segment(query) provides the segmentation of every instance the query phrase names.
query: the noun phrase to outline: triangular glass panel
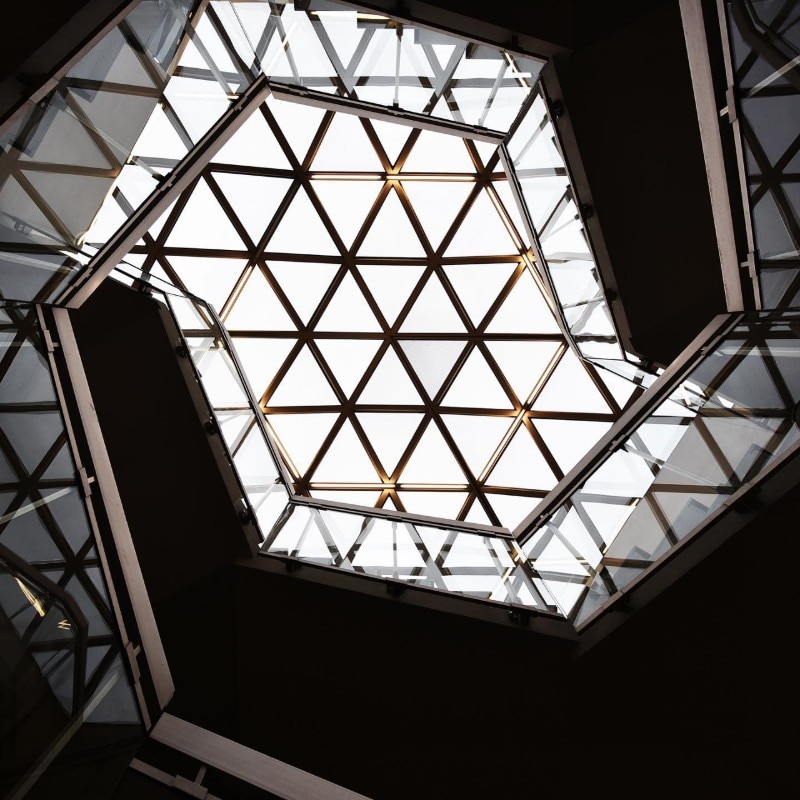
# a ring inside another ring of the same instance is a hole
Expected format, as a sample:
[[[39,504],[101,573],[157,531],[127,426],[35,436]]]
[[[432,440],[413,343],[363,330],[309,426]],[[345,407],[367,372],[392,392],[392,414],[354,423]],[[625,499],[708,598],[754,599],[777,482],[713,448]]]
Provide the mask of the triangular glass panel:
[[[492,486],[501,486],[548,490],[556,484],[556,478],[528,430],[522,425],[518,429],[500,457],[497,464],[488,477],[487,483]]]
[[[527,341],[491,341],[486,343],[489,351],[515,392],[519,400],[524,403],[528,398],[561,346],[558,342]]]
[[[390,190],[379,210],[376,218],[358,250],[358,255],[362,257],[424,257],[425,252],[395,190]]]
[[[536,498],[531,498],[522,496],[496,493],[487,493],[487,497],[502,526],[512,531],[533,511],[540,501]]]
[[[570,350],[566,350],[559,363],[532,406],[533,410],[544,410],[562,412],[610,413],[610,409],[590,377],[584,364]]]
[[[425,267],[413,265],[361,265],[358,269],[369,289],[388,325],[392,326],[424,271]]]
[[[267,415],[267,421],[273,430],[276,437],[296,469],[298,477],[304,475],[339,415],[334,413],[303,414],[275,414]]]
[[[322,490],[316,489],[311,492],[311,496],[323,500],[353,505],[363,506],[368,508],[375,507],[380,497],[381,492],[372,491],[350,490],[351,491],[342,490],[338,491],[330,490]]]
[[[341,428],[326,454],[313,474],[313,481],[325,483],[379,483],[380,479],[372,463],[362,445],[350,422],[346,421]]]
[[[313,256],[324,255],[338,255],[339,251],[305,191],[300,188],[281,219],[267,246],[269,251],[277,253],[301,253]]]
[[[172,75],[164,91],[164,96],[175,112],[194,143],[197,144],[209,130],[231,106],[232,100],[216,81],[196,80],[192,77]]]
[[[188,151],[187,145],[181,138],[158,103],[153,110],[151,115],[132,151],[137,157],[146,158],[172,159],[178,161],[184,158]]]
[[[266,104],[267,109],[271,112],[289,143],[298,161],[302,164],[326,112],[322,109],[316,107],[288,101],[278,100],[271,94]]]
[[[427,236],[432,249],[436,250],[474,187],[471,182],[447,181],[404,181],[402,185]]]
[[[465,264],[444,266],[444,270],[476,328],[517,268],[517,263],[496,263],[494,264]]]
[[[572,469],[589,450],[611,426],[611,423],[590,421],[547,419],[535,419],[534,425],[564,473]]]
[[[367,216],[384,184],[380,181],[356,180],[351,181],[341,180],[313,180],[312,187],[324,207],[345,247],[350,248],[356,236],[365,222]]]
[[[401,457],[407,448],[424,415],[417,413],[359,413],[357,417],[388,476],[392,475]]]
[[[427,333],[450,332],[464,332],[466,328],[437,276],[432,274],[400,327],[400,331],[405,333],[420,332]]]
[[[268,268],[291,303],[295,311],[302,321],[307,324],[316,309],[334,277],[341,267],[337,264],[314,263],[307,261],[283,262],[270,259]]]
[[[398,493],[405,507],[407,513],[423,516],[435,517],[445,519],[456,519],[467,497],[467,492],[439,492],[417,491],[402,491]]]
[[[518,254],[519,250],[485,189],[478,194],[447,248],[445,253],[449,257],[463,256],[465,257]]]
[[[475,477],[480,477],[488,461],[502,441],[512,422],[512,418],[469,415],[443,415],[442,417],[457,446]]]
[[[65,442],[50,462],[50,464],[42,475],[42,480],[73,478],[76,471],[74,463],[72,459],[69,447]],[[9,476],[10,480],[4,478],[2,482],[16,481],[16,476]],[[2,467],[0,467],[0,472],[2,472]],[[4,460],[7,467],[7,461]]]
[[[254,244],[257,244],[260,240],[291,185],[291,179],[227,173],[214,173],[213,177],[223,192]]]
[[[336,339],[323,339],[317,338],[316,343],[344,394],[349,397],[357,386],[382,343],[378,340]]]
[[[177,220],[166,241],[167,246],[218,249],[244,250],[244,245],[228,217],[220,206],[217,200],[204,180],[200,180],[196,185],[186,205]]]
[[[285,309],[264,276],[257,266],[248,279],[224,322],[228,330],[258,330],[271,331],[296,329]]]
[[[528,271],[524,270],[519,276],[511,291],[485,330],[490,333],[549,333],[560,334],[560,330],[551,311],[533,277]]]
[[[58,412],[23,411],[25,412],[0,412],[0,428],[28,472],[32,474],[47,452],[64,430],[63,422]]]
[[[401,341],[401,346],[430,398],[435,398],[442,384],[465,347],[465,342],[461,341],[433,340],[419,340]]]
[[[512,223],[523,240],[527,240],[527,231],[508,180],[497,180],[492,183],[492,187],[496,191],[501,202]]]
[[[498,149],[497,143],[492,143],[473,139],[472,144],[476,148],[478,156],[485,167]],[[507,181],[497,181],[492,184],[496,188],[501,185],[506,185]]]
[[[235,350],[249,383],[257,397],[261,397],[286,359],[294,344],[293,339],[261,338],[248,338],[233,338]]]
[[[382,330],[379,324],[351,273],[347,272],[325,310],[316,327],[317,331],[335,331],[352,332],[359,331],[376,332]]]
[[[344,9],[338,12],[322,13],[318,15],[325,33],[330,41],[337,56],[343,67],[347,68],[362,38],[368,29],[358,27],[356,14]]]
[[[304,346],[291,365],[274,393],[268,400],[269,406],[302,406],[335,405],[339,402],[330,385],[308,347]]]
[[[457,484],[462,485],[466,483],[466,479],[453,454],[435,423],[431,422],[428,426],[400,476],[400,484]]]
[[[384,172],[383,167],[359,117],[345,113],[336,113],[325,134],[324,138],[315,155],[311,165],[312,171],[353,172]]]
[[[238,259],[222,259],[170,256],[169,263],[189,292],[203,299],[214,307],[217,312],[221,310],[245,268],[246,262]]]
[[[393,123],[381,120],[374,119],[369,121],[379,138],[386,155],[390,163],[394,165],[403,148],[412,132],[412,128],[408,126]]]
[[[465,521],[478,524],[491,525],[493,524],[479,500],[476,498],[472,503],[468,512],[465,517]]]
[[[25,176],[76,241],[81,241],[113,185],[113,179],[104,177],[90,177],[73,174],[38,171],[26,171]],[[15,216],[21,216],[18,211],[14,206]]]
[[[443,406],[456,406],[482,408],[496,408],[509,409],[513,407],[513,402],[508,397],[496,378],[481,352],[476,348],[472,352],[458,374],[442,402]]]
[[[213,159],[211,163],[221,163],[268,168],[283,169],[291,169],[291,165],[260,110],[250,116]]]
[[[475,168],[463,140],[458,136],[426,130],[422,130],[410,153],[408,158],[402,168],[402,172],[421,173],[464,173],[475,174]]]
[[[420,406],[423,402],[393,348],[389,348],[361,394],[357,399],[357,405],[409,405]]]

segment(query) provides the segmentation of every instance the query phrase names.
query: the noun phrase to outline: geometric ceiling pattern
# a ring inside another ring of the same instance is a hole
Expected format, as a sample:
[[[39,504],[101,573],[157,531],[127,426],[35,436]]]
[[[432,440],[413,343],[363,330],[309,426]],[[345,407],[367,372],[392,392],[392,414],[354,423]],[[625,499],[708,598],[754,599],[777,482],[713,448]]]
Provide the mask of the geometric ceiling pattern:
[[[636,387],[620,379],[602,377],[571,352],[543,292],[496,145],[271,98],[257,110],[135,248],[130,258],[147,271],[211,302],[227,329],[299,495],[514,528],[613,423]]]

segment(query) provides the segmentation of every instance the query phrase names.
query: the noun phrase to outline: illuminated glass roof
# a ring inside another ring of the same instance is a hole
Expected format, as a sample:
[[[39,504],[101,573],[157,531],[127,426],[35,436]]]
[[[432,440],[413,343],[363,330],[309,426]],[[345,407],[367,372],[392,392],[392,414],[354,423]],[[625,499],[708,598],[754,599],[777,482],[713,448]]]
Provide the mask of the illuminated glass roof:
[[[144,268],[212,302],[225,323],[300,495],[509,527],[517,525],[620,413],[617,401],[591,368],[572,354],[547,302],[495,144],[280,100],[272,96],[233,136],[191,190],[183,194],[132,254]]]

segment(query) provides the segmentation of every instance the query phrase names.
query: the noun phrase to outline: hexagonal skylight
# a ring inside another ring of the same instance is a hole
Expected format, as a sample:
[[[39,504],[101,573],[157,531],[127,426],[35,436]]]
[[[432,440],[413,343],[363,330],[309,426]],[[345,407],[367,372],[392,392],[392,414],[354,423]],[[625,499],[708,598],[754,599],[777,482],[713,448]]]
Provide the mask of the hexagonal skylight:
[[[570,351],[541,286],[496,145],[281,100],[272,96],[247,122],[137,248],[145,268],[212,302],[225,323],[293,479],[295,492],[320,498],[510,527],[519,523],[619,414],[619,406],[597,374]]]

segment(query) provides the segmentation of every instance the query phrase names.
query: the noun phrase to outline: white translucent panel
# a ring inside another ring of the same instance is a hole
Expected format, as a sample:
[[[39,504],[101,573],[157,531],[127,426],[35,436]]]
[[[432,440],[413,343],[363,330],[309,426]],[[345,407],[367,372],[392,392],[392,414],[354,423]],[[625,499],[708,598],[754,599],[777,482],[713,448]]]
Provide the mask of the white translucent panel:
[[[395,190],[390,190],[383,202],[377,216],[358,251],[360,257],[394,258],[399,257],[423,257],[425,252],[402,204]]]
[[[448,257],[461,256],[467,257],[517,254],[519,250],[486,191],[481,191],[476,198],[445,252]]]
[[[302,164],[324,116],[326,111],[316,107],[277,99],[272,94],[267,101],[267,107],[274,116],[298,161]]]
[[[554,175],[528,178],[524,174],[518,175],[525,204],[534,227],[539,231],[551,216],[570,188],[568,178]]]
[[[282,552],[292,554],[296,551],[296,548],[313,525],[312,509],[302,506],[292,505],[291,514],[284,520],[280,530],[269,546],[268,552]]]
[[[331,445],[313,474],[313,480],[317,482],[334,483],[346,482],[367,483],[379,483],[380,479],[350,422],[346,421],[342,426]]]
[[[533,423],[541,435],[545,443],[565,473],[572,469],[589,450],[611,426],[611,423],[589,421],[536,419]]]
[[[423,402],[402,364],[393,349],[389,348],[381,361],[374,371],[365,388],[357,399],[359,405],[383,404],[390,405],[422,405]]]
[[[598,369],[597,373],[604,383],[620,407],[624,408],[627,403],[630,399],[637,387],[632,381],[614,374],[606,369]]]
[[[388,325],[393,325],[396,319],[425,270],[424,266],[404,265],[361,265],[358,269],[369,289]]]
[[[647,461],[637,455],[622,451],[617,451],[610,456],[599,468],[594,471],[584,485],[582,491],[586,493],[603,494],[628,498],[642,497],[647,491],[654,479],[654,475]]]
[[[339,553],[345,558],[361,534],[364,526],[364,518],[356,514],[340,513],[327,510],[321,510],[317,518],[321,527],[333,541]]]
[[[583,226],[573,199],[564,208],[539,234],[541,249],[546,259],[560,259],[590,256],[590,249],[584,233]]]
[[[224,90],[214,81],[201,81],[187,77],[172,76],[163,94],[176,113],[195,145],[211,127],[229,108],[231,101]]]
[[[491,88],[454,87],[452,92],[462,119],[466,124],[478,125],[482,124],[491,94]]]
[[[448,414],[441,417],[450,432],[457,447],[463,456],[474,476],[481,476],[488,461],[502,441],[512,422],[512,418],[469,415],[452,415]]]
[[[436,517],[444,519],[455,519],[468,496],[466,492],[400,491],[398,495],[403,503],[407,513],[423,516]]]
[[[538,571],[553,572],[583,577],[589,575],[589,571],[583,563],[580,555],[570,548],[558,537],[553,536],[549,541],[542,552],[535,560],[535,566]]]
[[[447,569],[455,569],[459,567],[486,567],[492,569],[497,568],[493,550],[488,547],[486,537],[474,534],[458,533],[449,551],[445,557],[443,566]]]
[[[400,331],[404,333],[425,332],[462,332],[466,330],[464,325],[441,283],[436,275],[431,275],[411,309],[400,327]]]
[[[246,262],[238,259],[221,259],[171,256],[168,261],[188,291],[209,303],[219,312],[245,269]]]
[[[156,105],[132,151],[138,157],[155,157],[159,158],[181,160],[188,152],[186,145],[166,116],[160,105]]]
[[[215,173],[214,178],[255,245],[259,242],[292,183],[291,179],[226,173]]]
[[[508,180],[497,180],[492,183],[492,188],[496,191],[501,202],[512,223],[523,240],[527,240],[527,235],[526,228],[513,191]]]
[[[270,17],[271,9],[269,4],[265,2],[247,3],[235,2],[235,8],[231,0],[212,0],[211,5],[218,16],[224,29],[234,44],[236,51],[246,63],[252,63],[254,58],[253,47],[258,43]]]
[[[449,121],[462,121],[456,119],[449,105],[448,98],[443,95],[436,104],[431,112],[431,116],[437,118]]]
[[[248,279],[224,322],[228,330],[295,330],[294,324],[267,281],[260,269],[255,268]]]
[[[80,240],[89,228],[96,209],[99,209],[112,187],[113,182],[111,178],[99,177],[85,177],[72,174],[38,171],[29,171],[24,175],[33,188],[45,201],[50,210],[61,222],[73,239]],[[35,213],[29,217],[20,213],[21,209],[2,204],[6,214],[10,209],[14,217],[25,220],[30,226],[29,218],[34,224],[43,217]],[[44,233],[48,233],[49,225],[45,222]],[[80,202],[76,202],[76,198],[80,198]]]
[[[305,191],[300,189],[285,212],[268,243],[267,248],[270,252],[304,253],[312,255],[338,255],[339,251]]]
[[[155,176],[135,166],[128,165],[124,167],[117,179],[115,188],[119,190],[128,202],[134,207],[140,205],[157,187]],[[167,208],[148,229],[148,233],[154,238],[158,237],[175,204],[173,201]]]
[[[631,445],[652,455],[656,459],[664,461],[669,457],[688,429],[688,427],[669,423],[659,423],[655,421],[646,421],[637,427],[636,431],[631,437]]]
[[[278,476],[278,471],[263,437],[261,430],[258,426],[254,426],[234,455],[233,460],[238,473],[245,484],[265,485],[274,482]]]
[[[400,477],[400,483],[423,484],[466,484],[466,478],[455,459],[445,440],[435,424],[431,422],[427,427],[420,441],[415,448]]]
[[[251,428],[253,424],[253,411],[249,408],[241,410],[227,411],[215,410],[215,416],[222,436],[229,450],[232,451],[239,445],[243,434]]]
[[[575,356],[571,350],[566,350],[551,376],[531,407],[535,410],[545,410],[561,412],[610,413],[610,409],[590,377],[582,361]]]
[[[572,259],[565,261],[554,259],[548,260],[548,267],[560,302],[564,305],[573,305],[587,300],[597,296],[600,288],[596,279],[594,262],[590,258],[585,260]]]
[[[364,296],[352,275],[349,271],[341,281],[332,298],[329,302],[316,327],[320,331],[329,331],[352,332],[358,331],[373,332],[381,331],[381,327],[371,310]]]
[[[471,264],[449,265],[444,267],[445,272],[475,326],[478,326],[491,306],[495,302],[501,291],[517,268],[517,263],[498,263],[494,264]]]
[[[402,185],[433,249],[437,249],[443,238],[452,225],[473,187],[471,182],[444,181],[440,182],[426,181],[404,181]]]
[[[493,486],[502,486],[549,490],[555,485],[556,479],[530,433],[525,426],[521,425],[501,455],[496,466],[489,475],[487,483]]]
[[[200,180],[196,185],[188,201],[168,237],[166,242],[168,246],[216,249],[244,250],[244,244],[207,184],[204,180]]]
[[[444,546],[452,536],[450,531],[438,528],[427,527],[415,523],[414,528],[429,554],[432,560],[438,558]]]
[[[357,27],[356,13],[348,9],[340,11],[320,11],[315,15],[321,20],[325,33],[333,46],[336,54],[344,67],[348,66],[365,30]]]
[[[426,130],[422,130],[408,158],[403,166],[403,172],[431,173],[464,173],[475,174],[475,168],[464,142],[461,138],[453,135]]]
[[[443,382],[452,369],[456,361],[464,349],[465,345],[464,341],[430,340],[412,340],[400,342],[403,350],[424,387],[429,397],[434,398],[437,394]]]
[[[394,76],[396,71],[396,61],[398,42],[396,31],[387,29],[375,28],[367,45],[355,68],[354,73],[356,77],[364,77],[368,79]],[[364,87],[358,86],[356,90],[360,99],[365,99],[362,92]],[[394,86],[392,84],[385,86],[385,90],[390,91],[394,98]]]
[[[605,543],[612,543],[629,517],[636,507],[632,504],[623,504],[584,502],[582,505],[592,524]],[[597,565],[600,555],[592,541],[576,541],[575,537],[569,537],[571,542],[580,549],[581,554],[590,561],[592,567]]]
[[[284,169],[290,169],[290,164],[277,139],[259,110],[250,115],[213,159],[213,163],[226,163],[247,166]]]
[[[337,398],[308,347],[304,346],[295,358],[273,395],[268,400],[269,406],[320,405],[333,405],[338,404]]]
[[[473,502],[468,513],[465,515],[465,521],[478,524],[490,525],[493,524],[479,500],[476,498]]]
[[[260,530],[262,541],[271,531],[284,511],[288,501],[288,496],[281,486],[274,484],[269,492],[250,492],[248,496],[256,511],[256,517]]]
[[[490,341],[485,344],[520,401],[524,403],[541,380],[557,353],[562,349],[563,345],[559,342],[529,341]]]
[[[350,248],[356,236],[362,227],[383,185],[381,181],[355,180],[351,181],[341,180],[313,180],[312,189],[316,193],[345,247]]]
[[[85,235],[85,243],[90,244],[95,243],[99,245],[109,240],[121,226],[127,222],[128,217],[122,210],[113,194],[109,194]]]
[[[418,113],[424,114],[429,106],[433,94],[430,88],[419,86],[415,86],[401,85],[399,89],[399,103],[400,107],[406,110]]]
[[[524,170],[528,169],[559,168],[564,166],[564,161],[556,144],[554,131],[550,123],[540,127],[541,116],[537,119],[535,114],[529,112],[526,121],[526,125],[521,127],[512,137],[509,149],[515,168]],[[542,107],[540,98],[536,99],[533,108]],[[527,125],[529,119],[531,126]]]
[[[492,100],[491,105],[483,120],[482,124],[491,129],[505,132],[509,129],[517,116],[529,93],[529,89],[517,85],[500,87]]]
[[[267,420],[284,450],[288,455],[298,475],[304,475],[339,415],[334,413],[313,413],[311,414],[273,414],[267,416]]]
[[[336,264],[315,263],[308,261],[283,262],[269,259],[268,268],[289,300],[300,319],[307,324],[340,267]]]
[[[400,458],[407,448],[422,419],[422,414],[408,413],[394,413],[390,414],[376,413],[359,413],[357,417],[372,445],[381,463],[388,475],[392,475]]]
[[[370,507],[374,507],[378,502],[381,493],[376,491],[363,491],[359,490],[341,491],[316,489],[312,489],[311,496],[320,500]]]
[[[247,404],[247,399],[233,367],[222,350],[208,351],[197,366],[203,380],[203,385],[212,407],[240,407]]]
[[[484,408],[511,409],[513,404],[497,380],[481,352],[476,347],[464,363],[442,402],[443,406],[458,406]]]
[[[377,352],[381,344],[380,340],[332,339],[321,339],[317,338],[316,343],[337,382],[346,396],[350,396],[364,375]]]
[[[396,124],[380,120],[374,119],[369,121],[377,134],[386,155],[393,166],[408,140],[413,130],[409,126]]]
[[[301,12],[294,12],[291,5],[284,6],[281,19],[285,27],[286,39],[289,43],[289,49],[302,85],[306,76],[323,77],[329,77],[335,75],[335,71],[307,16]],[[282,75],[287,77],[293,74],[286,66],[285,62],[280,59],[276,63],[282,68]],[[264,70],[267,75],[276,73],[269,68],[271,62],[264,58]],[[275,48],[281,40],[275,35],[273,39]]]
[[[257,398],[260,398],[289,354],[294,344],[293,340],[289,339],[255,338],[238,338],[234,337],[233,342],[235,351],[247,379]]]
[[[472,144],[475,148],[481,161],[486,166],[498,150],[498,144],[473,139]],[[500,180],[492,184],[496,188],[500,186],[507,186],[507,181]],[[497,168],[498,170],[501,166],[500,162],[498,162]]]
[[[354,115],[336,112],[315,155],[311,165],[313,171],[352,172],[383,172],[383,167],[359,117]]]

